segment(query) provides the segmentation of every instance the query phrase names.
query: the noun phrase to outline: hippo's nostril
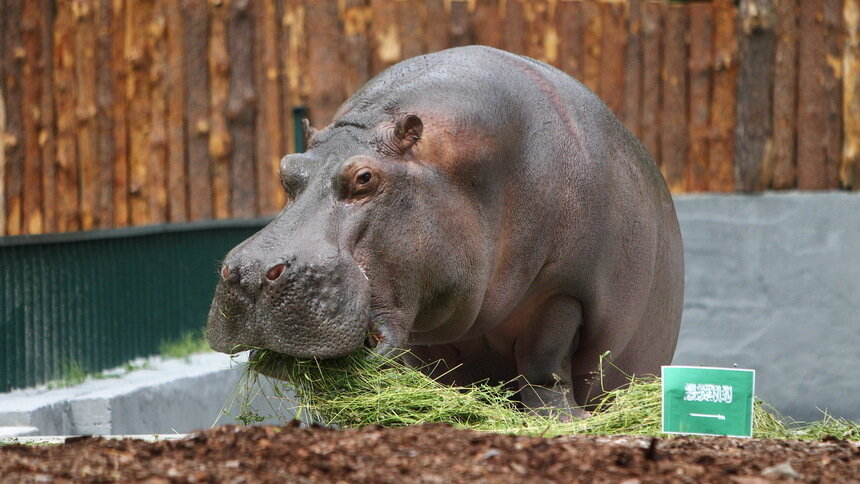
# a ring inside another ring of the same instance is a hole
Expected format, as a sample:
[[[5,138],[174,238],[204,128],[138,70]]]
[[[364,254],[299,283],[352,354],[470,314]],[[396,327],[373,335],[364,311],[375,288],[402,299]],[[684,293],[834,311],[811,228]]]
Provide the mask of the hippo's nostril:
[[[266,275],[267,279],[271,281],[275,281],[277,279],[282,275],[286,268],[285,264],[277,264],[269,269]]]
[[[238,274],[230,269],[227,264],[224,264],[221,269],[220,274],[223,280],[226,281],[235,282],[238,278]]]

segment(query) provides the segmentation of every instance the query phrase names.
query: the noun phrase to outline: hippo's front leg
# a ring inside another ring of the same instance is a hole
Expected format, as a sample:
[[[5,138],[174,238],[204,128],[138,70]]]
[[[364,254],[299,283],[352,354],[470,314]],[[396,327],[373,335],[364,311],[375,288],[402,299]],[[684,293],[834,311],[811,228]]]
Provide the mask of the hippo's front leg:
[[[518,335],[514,348],[517,370],[524,382],[520,391],[521,402],[527,407],[548,414],[558,414],[560,418],[565,419],[569,416],[580,417],[587,415],[581,408],[577,407],[572,388],[571,363],[572,356],[578,342],[578,334],[582,320],[582,307],[579,301],[571,297],[563,295],[555,295],[536,308],[532,322]]]

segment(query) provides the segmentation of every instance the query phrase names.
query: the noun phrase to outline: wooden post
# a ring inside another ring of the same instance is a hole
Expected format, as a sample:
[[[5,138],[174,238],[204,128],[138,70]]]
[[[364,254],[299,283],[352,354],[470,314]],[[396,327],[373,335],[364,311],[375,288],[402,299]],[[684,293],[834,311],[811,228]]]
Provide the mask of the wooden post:
[[[284,62],[285,73],[284,78],[284,114],[286,137],[288,141],[288,151],[295,151],[297,146],[293,121],[293,108],[305,104],[308,92],[308,82],[306,82],[307,46],[305,31],[305,11],[304,0],[282,0],[282,23],[283,31],[282,40],[284,44],[282,50],[285,54],[286,58]]]
[[[402,58],[406,59],[426,53],[426,40],[425,36],[426,14],[426,4],[423,2],[418,2],[397,0],[397,15],[400,31]],[[347,92],[347,96],[351,95],[356,89]],[[366,29],[361,36],[366,39]],[[366,27],[366,22],[362,22],[363,26]],[[364,53],[366,59],[366,51],[359,51]],[[369,13],[368,9],[363,11]]]
[[[839,175],[841,160],[843,128],[842,106],[843,84],[843,68],[842,63],[845,34],[844,28],[843,9],[844,0],[825,0],[824,9],[824,18],[826,37],[825,41],[826,59],[823,75],[823,89],[826,102],[825,109],[826,128],[824,140],[826,180],[827,188],[831,189],[840,188]]]
[[[560,25],[559,29],[561,34],[560,61],[560,68],[567,73],[578,80],[582,80],[583,72],[584,51],[583,42],[583,33],[584,29],[582,13],[582,1],[564,1],[559,4],[557,17]]]
[[[39,105],[41,128],[38,135],[41,163],[42,179],[40,183],[42,195],[43,232],[53,232],[57,231],[56,216],[56,178],[55,174],[56,162],[56,145],[55,141],[56,127],[55,119],[53,59],[53,32],[55,16],[54,0],[40,0],[39,5],[40,38],[41,48],[41,95]]]
[[[686,191],[697,192],[706,191],[708,187],[709,139],[713,53],[713,12],[712,5],[705,3],[689,4],[690,18],[690,54],[689,58],[690,86],[689,158],[687,162],[686,183]]]
[[[486,45],[498,48],[503,48],[504,39],[503,35],[504,31],[504,14],[501,10],[506,0],[501,1],[497,0],[475,0],[475,11],[473,16],[475,43],[482,45]]]
[[[613,112],[620,118],[624,117],[625,79],[625,70],[627,39],[627,18],[625,5],[618,3],[600,3],[603,32],[599,86],[599,90],[604,101]]]
[[[828,104],[825,98],[824,72],[827,60],[826,38],[826,27],[824,23],[824,0],[801,0],[800,4],[799,21],[799,76],[798,83],[797,166],[798,188],[806,190],[818,190],[828,188],[825,141],[827,130],[826,109]]]
[[[6,134],[6,104],[4,95],[5,83],[1,80],[5,79],[2,59],[0,62],[0,237],[7,235],[6,232],[5,187],[5,178],[6,156],[5,144]],[[0,25],[4,25],[4,18],[0,15]],[[3,43],[0,39],[0,52],[2,52]]]
[[[845,0],[844,14],[847,36],[843,60],[844,75],[843,80],[843,105],[844,133],[840,174],[840,181],[843,187],[857,189],[860,185],[860,0]]]
[[[662,11],[660,2],[648,1],[645,6],[642,19],[642,38],[643,60],[642,83],[641,140],[658,165],[661,159],[660,147],[661,85],[660,76],[662,60],[661,50],[662,26]]]
[[[518,54],[526,54],[526,41],[527,34],[524,19],[524,10],[522,0],[505,0],[504,23],[505,27],[504,32],[504,48],[509,51]],[[428,14],[428,18],[431,18]]]
[[[687,109],[687,47],[686,38],[688,31],[687,6],[667,3],[664,6],[665,29],[663,31],[663,48],[664,58],[661,76],[662,84],[662,111],[660,129],[660,166],[671,191],[675,193],[684,191],[685,164],[687,157],[688,124]]]
[[[138,1],[126,4],[126,26],[128,30],[125,49],[129,68],[127,88],[129,129],[129,199],[130,221],[133,226],[143,225],[150,222],[149,190],[151,187],[148,172],[151,160],[152,142],[151,138],[152,125],[152,84],[150,80],[152,59],[150,40],[150,29],[153,19],[153,0]]]
[[[230,67],[229,95],[226,114],[231,137],[233,141],[230,159],[231,205],[231,217],[252,218],[258,214],[257,199],[257,186],[255,170],[255,143],[256,95],[254,79],[254,58],[257,53],[254,48],[254,36],[250,0],[232,0],[230,4],[230,14],[228,35]],[[326,2],[321,5],[330,5],[335,18],[337,5]],[[331,52],[338,52],[335,45]],[[333,62],[337,62],[336,56]]]
[[[41,107],[44,68],[48,63],[46,59],[50,52],[42,52],[43,25],[40,19],[40,5],[35,2],[24,2],[22,19],[23,47],[25,55],[23,66],[23,133],[24,153],[23,180],[23,202],[22,209],[23,219],[22,233],[35,234],[43,232],[42,198],[42,168],[44,164],[39,141],[45,126],[40,107]]]
[[[773,98],[774,117],[773,134],[773,144],[774,148],[772,177],[764,186],[776,189],[790,189],[796,187],[796,159],[797,85],[798,0],[780,0],[776,3],[777,15],[777,32],[774,75]]]
[[[344,92],[341,73],[342,62],[339,57],[340,47],[340,34],[337,5],[335,2],[321,2],[308,9],[306,19],[308,32],[312,33],[314,39],[308,43],[308,76],[310,87],[309,107],[311,120],[319,127],[328,125],[337,109],[344,99]],[[391,21],[392,25],[396,24],[396,10],[383,18],[387,21]],[[377,46],[384,51],[392,47],[385,45]],[[399,53],[399,38],[396,38],[397,48]],[[378,62],[383,63],[382,57],[378,57]],[[394,4],[385,7],[394,8]],[[389,16],[395,19],[392,22]],[[382,55],[377,51],[378,56]]]
[[[185,61],[186,75],[187,110],[185,117],[185,128],[187,135],[188,195],[188,215],[190,220],[210,219],[214,216],[213,201],[212,172],[209,157],[209,135],[211,131],[211,124],[209,107],[211,95],[208,64],[209,12],[206,3],[195,0],[183,0]]]
[[[280,86],[281,68],[278,55],[279,39],[277,6],[274,0],[266,0],[262,2],[252,4],[255,24],[255,44],[259,50],[255,58],[255,78],[259,95],[255,134],[256,138],[257,191],[259,211],[261,215],[275,214],[283,205],[285,200],[278,176],[279,161],[285,153],[283,141],[283,122],[282,115],[283,103]]]
[[[113,160],[113,211],[114,215],[113,226],[118,227],[127,226],[130,222],[129,189],[129,139],[128,114],[129,102],[128,93],[129,69],[130,65],[125,56],[125,44],[129,26],[126,17],[126,2],[111,2],[111,65],[113,85],[112,96],[113,100],[111,112],[113,123],[113,141],[115,150]]]
[[[473,44],[474,42],[471,21],[470,2],[462,0],[448,0],[450,34],[450,42],[449,47],[463,46]]]
[[[76,132],[78,140],[77,144],[80,175],[80,216],[81,230],[93,230],[102,215],[98,211],[97,202],[98,198],[99,184],[98,135],[95,116],[97,111],[96,100],[96,40],[95,5],[92,0],[83,0],[73,4],[72,13],[76,26],[74,35],[75,95],[75,112],[77,120]]]
[[[114,191],[114,166],[116,154],[116,146],[114,136],[115,125],[113,119],[112,110],[115,103],[124,103],[124,99],[114,96],[115,91],[113,66],[112,31],[121,27],[113,23],[112,0],[98,0],[94,5],[96,32],[96,114],[95,125],[97,141],[96,154],[97,163],[96,186],[96,212],[98,216],[95,222],[96,228],[108,228],[114,225],[115,209],[113,201]]]
[[[709,166],[708,187],[709,191],[730,191],[734,189],[734,173],[733,164],[735,113],[735,96],[737,72],[737,49],[736,24],[737,12],[732,0],[714,0],[714,51],[715,51],[711,116],[711,137],[709,147]]]
[[[772,173],[773,147],[773,114],[772,101],[776,36],[776,13],[774,0],[741,0],[739,11],[740,19],[739,52],[740,63],[739,68],[736,106],[735,151],[736,190],[751,192],[763,188]]]
[[[74,64],[75,58],[73,50],[74,42],[74,21],[70,3],[57,4],[57,14],[54,26],[53,50],[54,54],[54,91],[56,112],[57,135],[56,139],[57,159],[56,174],[52,187],[56,195],[57,217],[56,230],[60,232],[79,230],[78,165],[76,135]]]
[[[400,29],[398,24],[396,4],[394,0],[371,0],[371,27],[373,52],[372,61],[372,73],[375,75],[402,59],[402,54],[400,36]],[[440,18],[435,21],[442,23],[447,27],[447,21]],[[314,35],[319,34],[314,31]]]
[[[230,61],[227,44],[227,33],[230,4],[229,0],[209,3],[211,24],[208,53],[210,88],[210,108],[211,130],[209,138],[209,153],[212,164],[213,205],[215,219],[230,218],[230,155],[232,148],[232,142],[225,117],[229,93],[230,77]]]
[[[426,15],[425,32],[426,48],[428,53],[436,52],[448,48],[449,44],[448,20],[448,12],[444,5],[445,0],[426,0]]]
[[[4,145],[6,150],[5,179],[6,229],[7,235],[18,235],[24,232],[24,215],[22,209],[24,186],[25,143],[24,136],[24,112],[22,85],[23,77],[23,63],[26,55],[22,35],[22,2],[7,0],[0,8],[5,10],[5,25],[2,32],[3,40],[2,62],[4,66],[4,78],[6,90],[6,125]]]
[[[641,115],[642,81],[643,66],[641,37],[643,0],[629,0],[628,7],[627,46],[625,66],[624,91],[624,108],[623,121],[627,128],[637,137],[641,136],[641,128],[640,121]]]
[[[171,222],[181,222],[188,220],[188,184],[186,162],[186,138],[185,127],[186,105],[186,66],[184,34],[185,25],[180,4],[175,1],[168,1],[164,7],[167,29],[167,68],[166,76],[167,98],[167,161],[168,217]]]
[[[592,1],[584,1],[582,11],[584,28],[583,43],[584,54],[583,65],[582,82],[593,91],[599,95],[603,95],[600,91],[600,81],[602,52],[603,30],[603,21],[599,4]]]
[[[150,146],[146,173],[147,193],[146,200],[149,206],[149,223],[165,223],[168,219],[167,194],[167,175],[168,171],[167,156],[167,99],[166,72],[168,68],[166,33],[165,3],[172,0],[153,0],[153,18],[148,26],[149,30],[148,35],[145,39],[146,47],[151,59],[148,81],[150,82],[150,127],[149,140]]]
[[[343,82],[344,96],[350,96],[360,88],[370,77],[370,62],[371,50],[368,32],[371,12],[366,0],[346,0],[341,15],[344,31],[341,55],[343,62]],[[405,22],[403,43],[404,55],[410,56],[425,52],[425,43],[423,27],[423,19],[419,17],[424,8],[414,8],[412,2],[398,2],[400,23]]]

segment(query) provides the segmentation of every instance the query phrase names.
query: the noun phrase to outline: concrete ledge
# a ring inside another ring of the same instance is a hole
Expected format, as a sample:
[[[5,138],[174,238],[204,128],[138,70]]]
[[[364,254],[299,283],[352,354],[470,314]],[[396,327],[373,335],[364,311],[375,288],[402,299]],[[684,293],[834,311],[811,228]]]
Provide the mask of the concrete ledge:
[[[75,387],[52,390],[41,388],[11,392],[0,396],[0,427],[7,427],[18,435],[99,435],[122,434],[174,434],[209,428],[213,425],[237,422],[230,416],[239,414],[238,402],[231,402],[230,397],[237,389],[242,369],[225,354],[206,353],[193,356],[187,360],[168,360],[152,359],[150,368],[133,371],[120,378],[92,379]],[[290,403],[282,401],[269,402],[259,395],[250,404],[261,415],[272,414],[270,405],[278,407],[281,415],[290,416],[294,414]]]
[[[860,194],[843,192],[806,192],[798,193],[768,193],[761,195],[688,195],[675,198],[685,248],[686,280],[685,307],[674,364],[739,367],[756,369],[757,395],[791,417],[803,420],[820,420],[824,409],[835,416],[855,420],[860,419],[860,229]]]

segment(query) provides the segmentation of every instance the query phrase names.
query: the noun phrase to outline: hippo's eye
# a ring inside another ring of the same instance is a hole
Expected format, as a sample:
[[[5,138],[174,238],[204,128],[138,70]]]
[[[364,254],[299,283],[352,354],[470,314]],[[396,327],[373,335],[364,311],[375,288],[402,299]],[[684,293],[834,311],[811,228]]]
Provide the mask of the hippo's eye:
[[[366,169],[359,172],[356,176],[356,183],[360,185],[364,185],[369,184],[372,179],[372,173]]]

